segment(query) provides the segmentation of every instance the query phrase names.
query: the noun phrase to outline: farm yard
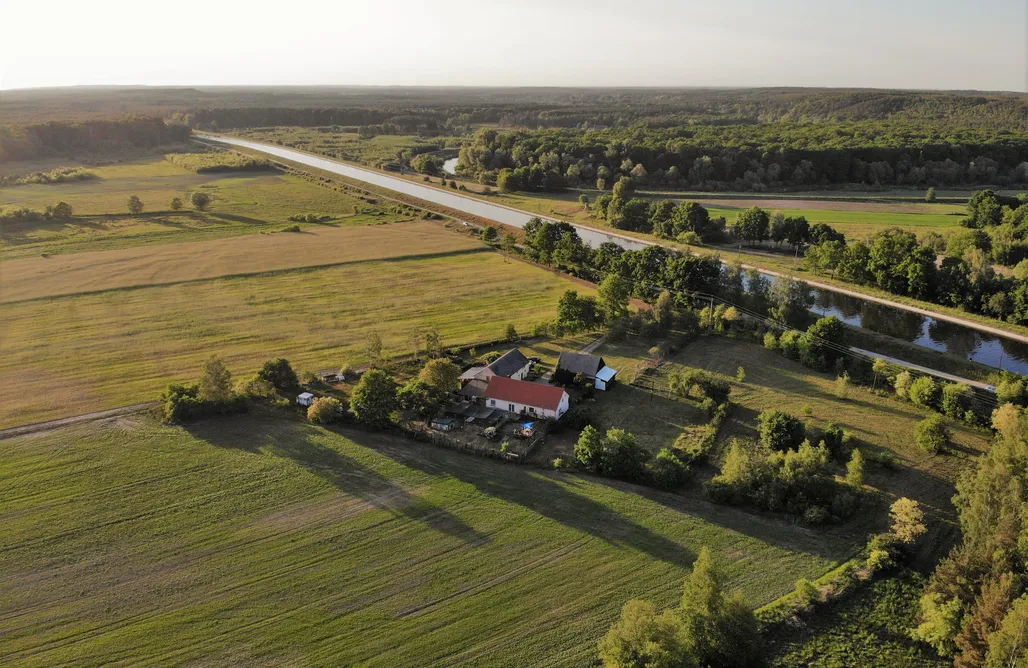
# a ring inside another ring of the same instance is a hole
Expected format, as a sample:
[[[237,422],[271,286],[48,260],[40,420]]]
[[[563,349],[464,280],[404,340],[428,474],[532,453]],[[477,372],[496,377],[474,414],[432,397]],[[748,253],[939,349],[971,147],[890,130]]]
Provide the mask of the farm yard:
[[[7,440],[0,470],[5,489],[0,509],[0,655],[5,662],[28,666],[119,661],[145,654],[163,665],[214,663],[396,666],[460,661],[503,666],[587,664],[595,654],[596,642],[628,598],[644,597],[669,606],[681,597],[681,582],[701,545],[726,559],[730,581],[756,606],[790,590],[797,577],[815,578],[849,556],[853,546],[847,541],[787,523],[627,485],[512,466],[362,432],[334,431],[286,419],[220,418],[184,428],[159,426],[139,416]]]

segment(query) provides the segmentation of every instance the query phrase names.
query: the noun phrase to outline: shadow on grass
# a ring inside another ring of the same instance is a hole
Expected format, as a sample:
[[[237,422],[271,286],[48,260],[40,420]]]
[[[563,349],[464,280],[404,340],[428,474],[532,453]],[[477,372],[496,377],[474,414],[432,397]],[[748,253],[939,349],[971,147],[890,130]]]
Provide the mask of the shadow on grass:
[[[233,222],[247,225],[258,226],[263,226],[268,225],[267,221],[245,216],[220,212],[209,212],[208,210],[207,215],[220,220],[228,222]]]
[[[218,447],[242,450],[260,455],[271,455],[290,459],[346,494],[362,499],[372,506],[423,524],[435,530],[470,544],[488,543],[489,538],[443,508],[413,494],[367,466],[348,456],[318,443],[312,438],[319,430],[310,425],[282,419],[264,420],[247,417],[209,419],[187,425],[186,430],[197,439]]]
[[[519,505],[540,515],[614,545],[636,549],[656,559],[681,567],[690,566],[696,555],[687,548],[625,517],[608,506],[573,491],[570,485],[561,484],[549,475],[527,468],[490,461],[400,439],[403,447],[384,447],[379,437],[356,431],[347,431],[345,436],[358,443],[386,455],[404,465],[434,476],[448,475],[473,486],[480,492],[505,502]]]

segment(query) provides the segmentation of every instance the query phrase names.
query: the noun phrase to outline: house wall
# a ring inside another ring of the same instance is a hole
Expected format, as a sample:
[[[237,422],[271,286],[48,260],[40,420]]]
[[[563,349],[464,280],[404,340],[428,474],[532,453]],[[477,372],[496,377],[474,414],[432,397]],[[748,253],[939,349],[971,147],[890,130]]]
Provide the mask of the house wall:
[[[562,397],[561,402],[556,411],[526,405],[497,399],[486,399],[486,405],[490,408],[495,408],[502,410],[519,414],[523,412],[530,416],[536,416],[542,418],[558,418],[564,414],[569,408],[569,396],[565,392]],[[531,409],[534,408],[534,413]]]
[[[513,379],[518,380],[524,380],[530,370],[531,364],[527,364],[509,377]]]

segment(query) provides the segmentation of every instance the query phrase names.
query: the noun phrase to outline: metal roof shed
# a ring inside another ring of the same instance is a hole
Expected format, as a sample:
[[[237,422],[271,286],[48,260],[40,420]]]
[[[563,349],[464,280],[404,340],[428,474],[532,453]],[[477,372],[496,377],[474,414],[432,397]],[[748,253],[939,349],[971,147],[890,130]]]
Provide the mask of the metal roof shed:
[[[605,366],[596,373],[594,381],[594,387],[598,390],[606,391],[608,387],[615,379],[617,372],[618,371],[608,366]]]

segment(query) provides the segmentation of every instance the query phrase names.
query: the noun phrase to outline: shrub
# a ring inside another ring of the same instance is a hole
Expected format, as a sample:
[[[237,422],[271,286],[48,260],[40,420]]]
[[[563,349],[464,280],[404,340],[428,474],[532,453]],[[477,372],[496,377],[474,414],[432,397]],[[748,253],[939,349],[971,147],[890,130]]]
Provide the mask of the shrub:
[[[314,401],[308,408],[307,413],[307,418],[312,422],[320,424],[330,424],[340,419],[343,411],[343,406],[339,399],[331,397],[318,397]]]
[[[847,465],[847,472],[846,479],[847,483],[856,487],[862,487],[864,479],[864,460],[860,449],[854,449],[852,456]]]
[[[936,382],[930,377],[926,376],[922,376],[913,381],[908,390],[908,396],[911,402],[920,407],[925,408],[933,408],[938,404],[939,388]]]
[[[972,393],[970,387],[964,384],[954,383],[948,383],[943,386],[940,407],[943,413],[948,416],[955,419],[963,419],[965,415],[971,408]]]
[[[799,360],[801,355],[801,343],[803,338],[801,333],[791,330],[783,333],[779,339],[779,346],[782,352],[788,359]]]
[[[200,211],[205,211],[211,203],[211,196],[207,193],[199,191],[194,191],[190,197],[190,201],[194,208]]]
[[[764,334],[763,340],[763,344],[765,348],[773,350],[777,350],[779,347],[779,341],[773,332],[769,331]]]
[[[819,526],[825,524],[829,520],[831,516],[828,510],[821,506],[811,506],[804,511],[803,516],[804,522],[812,526]]]
[[[769,449],[782,451],[794,448],[803,442],[805,435],[805,427],[802,421],[788,413],[776,410],[774,411],[764,411],[758,415],[758,429],[762,444]]]
[[[664,489],[671,490],[676,488],[685,482],[689,472],[688,466],[680,460],[674,451],[668,448],[662,448],[648,467],[650,477],[655,485]]]
[[[829,422],[826,426],[822,435],[821,441],[833,456],[833,458],[840,459],[845,453],[846,445],[849,440],[849,436],[840,426],[833,422]]]
[[[900,397],[905,399],[909,398],[909,390],[913,380],[911,375],[908,371],[903,371],[897,375],[894,381],[894,386],[896,394]]]
[[[566,468],[566,463],[564,459],[560,457],[556,457],[552,462],[552,466],[556,469],[561,469]]]
[[[915,439],[917,444],[922,450],[934,454],[939,452],[947,443],[950,437],[950,433],[942,417],[938,415],[931,415],[917,424],[915,432]]]
[[[808,607],[814,603],[820,600],[821,594],[817,587],[807,579],[804,578],[797,581],[795,585],[796,596],[804,607]]]
[[[182,201],[180,197],[175,197],[171,199],[169,206],[170,206],[171,210],[175,211],[179,211],[184,206]]]
[[[267,361],[257,373],[257,377],[269,382],[279,391],[290,393],[296,391],[299,387],[299,381],[297,376],[290,364],[285,358],[280,358]]]

